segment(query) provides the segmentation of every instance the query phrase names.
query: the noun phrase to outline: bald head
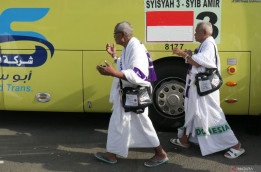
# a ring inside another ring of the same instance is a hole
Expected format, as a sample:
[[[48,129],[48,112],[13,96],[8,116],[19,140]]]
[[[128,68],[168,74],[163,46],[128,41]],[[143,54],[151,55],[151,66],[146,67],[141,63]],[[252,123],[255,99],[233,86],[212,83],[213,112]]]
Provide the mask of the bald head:
[[[208,36],[211,36],[213,32],[212,24],[209,22],[204,21],[197,24],[199,25],[197,25],[199,28],[201,30],[205,31]]]
[[[118,23],[116,26],[116,31],[118,32],[122,32],[126,34],[127,36],[131,36],[132,38],[133,33],[133,29],[132,25],[128,22],[124,21],[125,22]]]

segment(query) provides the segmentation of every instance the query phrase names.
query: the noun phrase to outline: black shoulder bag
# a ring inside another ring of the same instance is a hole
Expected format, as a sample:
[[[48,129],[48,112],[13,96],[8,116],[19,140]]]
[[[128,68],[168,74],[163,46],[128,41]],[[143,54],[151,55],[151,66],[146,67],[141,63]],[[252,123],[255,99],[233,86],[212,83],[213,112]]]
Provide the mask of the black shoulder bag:
[[[138,86],[137,88],[127,87],[123,88],[121,78],[120,80],[121,96],[122,104],[125,110],[125,112],[134,112],[138,114],[141,113],[143,113],[145,108],[151,104],[152,104],[152,97],[150,87]]]
[[[223,83],[222,78],[218,70],[218,68],[206,68],[206,71],[201,73],[196,74],[195,79],[195,84],[197,88],[197,91],[200,96],[204,96],[215,91],[219,89]],[[217,60],[216,49],[214,45],[215,51],[216,65],[217,67]]]

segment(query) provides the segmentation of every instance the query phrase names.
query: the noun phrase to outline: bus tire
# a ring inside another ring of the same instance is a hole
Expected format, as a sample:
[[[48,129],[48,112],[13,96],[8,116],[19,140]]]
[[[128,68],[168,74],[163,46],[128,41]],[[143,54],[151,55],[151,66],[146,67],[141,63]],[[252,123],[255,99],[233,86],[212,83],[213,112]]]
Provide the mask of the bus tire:
[[[176,129],[184,124],[184,116],[185,118],[184,108],[185,80],[188,66],[184,62],[184,60],[177,58],[172,58],[162,62],[154,64],[157,77],[157,81],[152,83],[153,89],[152,97],[153,99],[153,104],[149,108],[149,116],[151,119],[155,128],[159,129],[163,129],[172,130]]]

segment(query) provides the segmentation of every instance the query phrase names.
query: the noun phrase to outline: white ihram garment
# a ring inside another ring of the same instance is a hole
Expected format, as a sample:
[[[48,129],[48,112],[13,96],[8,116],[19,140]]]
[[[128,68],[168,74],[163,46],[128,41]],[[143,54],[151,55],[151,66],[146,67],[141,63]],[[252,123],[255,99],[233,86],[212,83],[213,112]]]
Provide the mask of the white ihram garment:
[[[107,144],[106,148],[108,152],[113,153],[119,155],[123,157],[128,157],[128,148],[155,147],[160,146],[160,143],[155,130],[149,117],[148,116],[148,108],[145,109],[144,113],[140,114],[137,114],[133,112],[125,112],[123,107],[121,103],[119,91],[119,79],[115,77],[111,89],[110,100],[113,104],[113,112],[110,120],[108,132]],[[140,41],[133,37],[129,42],[126,48],[123,49],[121,57],[117,62],[117,70],[123,72],[128,81],[122,80],[123,87],[136,87],[137,85],[146,86],[151,86],[150,82],[144,80],[137,76],[137,74],[133,71],[134,67],[140,69],[148,77],[148,58],[146,54],[146,49]]]
[[[192,65],[192,69],[188,72],[186,80],[186,86],[185,109],[185,121],[186,135],[192,134],[192,137],[197,138],[203,156],[223,150],[231,147],[237,144],[238,141],[230,127],[227,122],[223,111],[220,106],[220,97],[219,90],[213,92],[205,96],[199,96],[196,89],[195,83],[195,75],[199,72],[204,72],[208,68],[216,68],[215,50],[214,45],[216,47],[217,63],[218,68],[220,72],[220,62],[217,47],[213,38],[214,37],[209,37],[200,45],[198,53],[193,55],[192,59],[200,65],[202,66],[198,68]]]

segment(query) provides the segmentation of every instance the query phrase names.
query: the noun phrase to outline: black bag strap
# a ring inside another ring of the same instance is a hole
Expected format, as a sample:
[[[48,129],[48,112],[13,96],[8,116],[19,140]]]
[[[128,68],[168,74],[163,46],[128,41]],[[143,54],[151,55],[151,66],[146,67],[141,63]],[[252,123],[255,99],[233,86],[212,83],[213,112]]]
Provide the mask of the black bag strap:
[[[217,57],[216,48],[214,44],[215,43],[211,43],[214,45],[215,53],[216,65],[217,68],[216,69],[219,73],[217,62]]]
[[[121,79],[119,79],[120,81],[120,87],[122,90],[123,86],[122,88],[122,83]]]
[[[217,57],[216,52],[216,48],[214,44],[215,43],[211,43],[214,45],[215,52],[216,64],[216,65],[218,69],[217,62]]]

